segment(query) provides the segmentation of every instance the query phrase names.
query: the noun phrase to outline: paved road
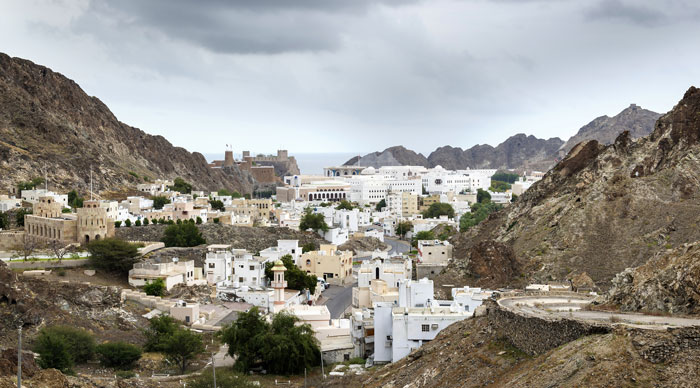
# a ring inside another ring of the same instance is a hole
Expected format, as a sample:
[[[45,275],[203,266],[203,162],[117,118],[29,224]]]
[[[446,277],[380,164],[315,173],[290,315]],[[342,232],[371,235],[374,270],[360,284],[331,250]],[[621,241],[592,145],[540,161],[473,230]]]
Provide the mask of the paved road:
[[[333,319],[341,317],[346,309],[349,307],[352,301],[352,287],[357,285],[357,283],[344,287],[332,285],[323,292],[323,299],[322,303],[327,306]]]
[[[545,317],[558,317],[593,322],[610,323],[614,322],[636,327],[652,329],[663,329],[670,327],[700,326],[700,319],[696,319],[667,316],[657,316],[634,313],[625,313],[581,310],[592,301],[592,298],[573,296],[532,296],[508,297],[498,300],[499,305],[518,313],[525,315]]]
[[[390,255],[397,254],[401,254],[409,252],[410,248],[410,244],[406,241],[402,241],[387,237],[385,237],[385,243],[391,246]]]

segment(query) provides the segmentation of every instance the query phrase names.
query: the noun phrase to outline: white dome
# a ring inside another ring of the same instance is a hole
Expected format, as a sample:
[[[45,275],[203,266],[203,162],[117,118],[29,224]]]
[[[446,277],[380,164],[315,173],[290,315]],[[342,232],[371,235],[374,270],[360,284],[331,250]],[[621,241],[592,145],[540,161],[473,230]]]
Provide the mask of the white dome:
[[[375,174],[376,171],[375,168],[370,166],[362,170],[361,174],[366,175],[370,175]]]
[[[440,165],[438,165],[433,169],[439,171],[444,171],[445,169]]]

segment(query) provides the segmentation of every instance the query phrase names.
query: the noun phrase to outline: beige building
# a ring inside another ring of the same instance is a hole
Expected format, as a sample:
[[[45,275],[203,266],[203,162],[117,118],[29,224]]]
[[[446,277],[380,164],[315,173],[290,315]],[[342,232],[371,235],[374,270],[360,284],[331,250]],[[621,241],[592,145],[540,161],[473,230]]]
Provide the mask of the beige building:
[[[172,262],[158,263],[152,262],[136,263],[133,268],[129,271],[128,281],[131,286],[137,287],[141,287],[154,280],[159,279],[163,280],[167,290],[169,290],[177,284],[184,284],[188,286],[206,284],[206,279],[204,278],[202,268],[195,266],[193,260],[181,262],[174,258]]]
[[[67,243],[77,243],[85,244],[91,241],[114,236],[114,221],[107,214],[107,210],[101,206],[99,201],[84,201],[84,208],[78,208],[76,214],[68,213],[62,213],[63,205],[50,196],[41,197],[34,207],[32,215],[25,215],[25,234],[45,240],[58,240]]]
[[[353,256],[351,251],[339,251],[335,245],[329,244],[322,244],[319,250],[303,253],[298,265],[301,269],[307,273],[316,275],[317,277],[322,278],[330,284],[341,285],[348,281],[352,281],[352,260]]]
[[[431,279],[444,270],[452,256],[453,247],[448,241],[432,240],[419,240],[417,243],[418,257],[418,261],[416,264],[416,274],[419,279],[426,277],[426,278]]]
[[[440,195],[436,194],[431,195],[427,196],[421,198],[421,203],[423,204],[419,206],[419,211],[422,212],[428,210],[428,209],[432,204],[436,203],[440,203]]]
[[[271,199],[253,199],[237,198],[232,200],[232,204],[226,207],[226,210],[231,212],[234,216],[247,216],[254,220],[262,220],[269,221],[271,214],[273,214],[275,209]]]

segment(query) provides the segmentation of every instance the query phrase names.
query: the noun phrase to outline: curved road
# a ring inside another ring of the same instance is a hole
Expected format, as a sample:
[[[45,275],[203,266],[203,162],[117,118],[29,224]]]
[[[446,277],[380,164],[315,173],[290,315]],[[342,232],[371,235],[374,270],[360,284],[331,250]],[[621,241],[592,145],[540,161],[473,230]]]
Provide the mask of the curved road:
[[[386,237],[385,238],[384,242],[392,248],[389,253],[390,255],[399,254],[404,254],[410,251],[410,245],[407,241],[403,241],[392,238]]]
[[[558,295],[522,296],[506,297],[499,299],[497,303],[508,310],[522,315],[549,318],[556,317],[579,320],[594,323],[620,323],[630,326],[649,329],[665,329],[669,327],[677,327],[700,326],[700,319],[685,318],[670,316],[658,316],[641,314],[583,310],[582,309],[594,300],[589,297],[574,294],[570,295]]]

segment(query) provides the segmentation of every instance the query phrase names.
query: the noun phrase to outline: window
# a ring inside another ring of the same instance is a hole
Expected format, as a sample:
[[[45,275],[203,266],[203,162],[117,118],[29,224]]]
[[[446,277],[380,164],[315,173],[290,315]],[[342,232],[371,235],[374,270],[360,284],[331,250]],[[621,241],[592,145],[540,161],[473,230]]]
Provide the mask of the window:
[[[252,264],[250,267],[249,265],[249,270],[253,271],[255,268]]]
[[[429,325],[427,324],[423,324],[421,325],[422,327],[422,332],[429,332]]]
[[[215,268],[215,263],[208,263],[208,268]]]

